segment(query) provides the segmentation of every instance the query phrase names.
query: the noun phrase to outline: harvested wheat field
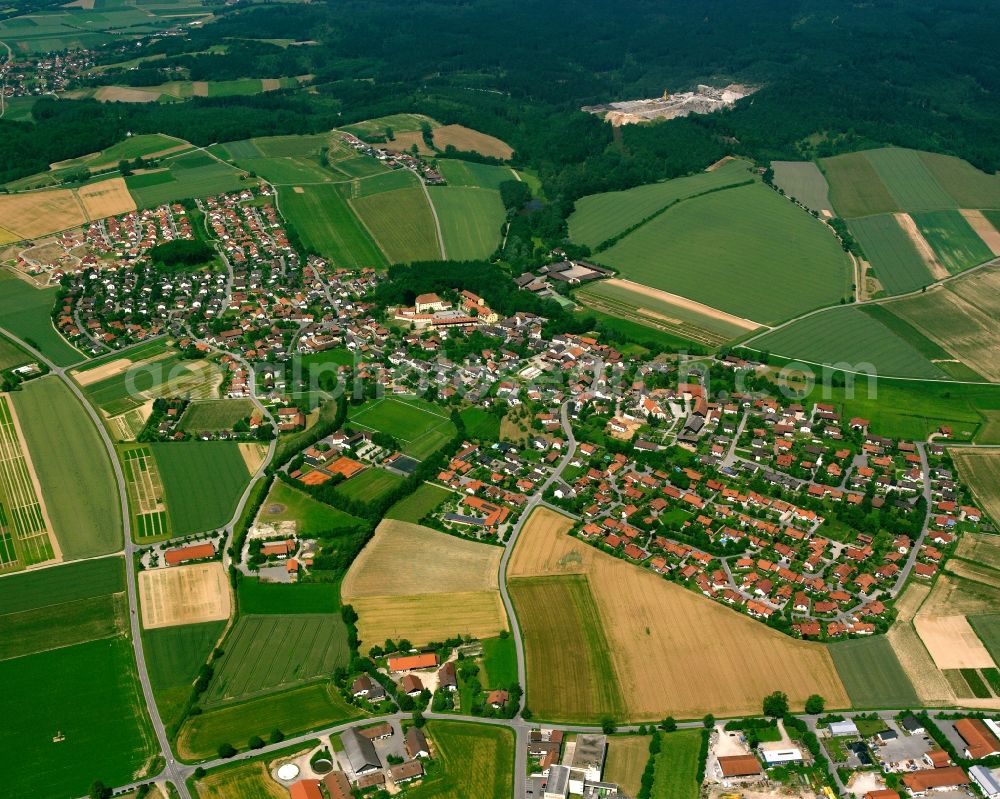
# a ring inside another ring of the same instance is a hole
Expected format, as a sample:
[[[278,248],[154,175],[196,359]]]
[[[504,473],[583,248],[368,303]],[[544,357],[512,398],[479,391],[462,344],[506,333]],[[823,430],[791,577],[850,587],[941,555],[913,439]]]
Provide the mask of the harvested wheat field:
[[[962,209],[961,214],[994,255],[1000,255],[1000,233],[983,214],[980,210],[974,210]]]
[[[938,670],[913,625],[914,616],[924,603],[930,593],[930,586],[913,582],[900,597],[896,604],[897,618],[887,634],[887,639],[891,644],[901,665],[922,703],[926,705],[945,705],[954,704],[956,700],[954,692],[944,674]]]
[[[20,240],[20,236],[4,228],[0,228],[0,245],[8,244]]]
[[[482,637],[496,635],[508,626],[498,587],[499,565],[503,550],[499,547],[463,540],[420,525],[385,519],[378,527],[373,538],[356,558],[342,584],[342,601],[353,606],[359,615],[358,632],[364,648],[387,637],[405,637],[417,645],[461,633]]]
[[[78,195],[90,219],[101,219],[111,216],[127,213],[136,209],[136,204],[128,190],[124,178],[119,177],[102,181],[79,188]]]
[[[263,464],[266,458],[268,450],[268,446],[257,443],[244,443],[237,444],[240,454],[243,459],[248,471],[251,475],[255,474]]]
[[[955,553],[955,557],[971,561],[993,569],[1000,570],[1000,537],[990,534],[965,533],[961,536]],[[949,568],[955,561],[949,561]]]
[[[94,99],[101,102],[151,103],[159,100],[160,94],[159,90],[151,90],[118,86],[103,86],[98,88],[94,94]]]
[[[424,140],[422,131],[412,131],[408,132],[395,132],[394,137],[389,148],[398,152],[410,152],[412,147],[416,145],[418,154],[431,156],[434,155],[434,151],[428,148]]]
[[[94,368],[83,370],[71,370],[70,374],[82,388],[125,372],[133,363],[129,358],[119,358],[107,362]]]
[[[607,757],[602,778],[606,781],[618,783],[629,796],[636,796],[640,792],[642,775],[649,759],[650,736],[637,735],[611,737],[608,741]]]
[[[433,130],[432,135],[435,146],[442,150],[446,149],[449,145],[454,146],[457,150],[477,152],[482,155],[505,160],[509,159],[513,154],[512,148],[500,139],[460,125],[446,125]]]
[[[140,572],[138,581],[143,627],[150,629],[228,619],[231,612],[231,597],[228,579],[220,561],[211,563],[155,569]]]
[[[988,668],[995,666],[993,660],[965,617],[961,615],[941,616],[933,616],[918,614],[914,621],[915,627],[936,665],[939,669]]]
[[[968,485],[980,506],[995,522],[1000,523],[1000,451],[973,451],[969,449],[951,448],[949,452],[962,480]]]
[[[495,637],[508,628],[505,612],[499,592],[471,591],[398,596],[362,597],[348,602],[358,614],[357,630],[363,652],[372,644],[381,642],[388,638],[405,638],[417,645],[461,635],[483,638]]]
[[[507,578],[562,575],[586,573],[596,551],[593,547],[567,535],[574,523],[570,518],[548,508],[541,507],[533,511],[521,532],[514,552],[508,564]]]
[[[72,191],[64,189],[17,194],[0,195],[0,217],[3,221],[3,227],[21,238],[35,238],[84,224],[87,220],[82,207]]]

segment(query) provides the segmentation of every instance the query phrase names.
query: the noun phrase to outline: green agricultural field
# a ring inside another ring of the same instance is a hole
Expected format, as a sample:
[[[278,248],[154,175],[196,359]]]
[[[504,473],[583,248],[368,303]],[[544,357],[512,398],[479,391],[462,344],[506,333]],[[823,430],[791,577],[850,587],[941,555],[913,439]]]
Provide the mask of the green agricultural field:
[[[340,188],[348,198],[353,199],[370,196],[385,192],[407,188],[419,188],[420,182],[416,175],[409,169],[397,169],[390,171],[385,171],[354,180],[347,184],[341,184]]]
[[[40,483],[50,519],[65,559],[91,557],[116,551],[121,548],[123,540],[123,523],[116,482],[109,455],[93,422],[80,402],[60,379],[52,376],[28,382],[12,396]]]
[[[1000,614],[989,614],[987,615],[977,615],[968,617],[969,622],[995,662],[1000,662]]]
[[[985,173],[977,169],[967,162],[954,157],[928,152],[921,152],[920,157],[941,187],[956,200],[958,208],[1000,208],[1000,176]]]
[[[240,612],[244,614],[334,614],[339,612],[340,606],[339,584],[324,582],[283,584],[277,583],[264,583],[255,578],[243,578],[238,587],[238,600]]]
[[[750,180],[747,161],[734,160],[713,171],[659,183],[645,185],[624,191],[603,193],[582,198],[576,202],[575,210],[569,219],[569,233],[573,241],[595,248],[603,242],[621,233],[678,200],[690,197],[721,187],[734,185]]]
[[[859,307],[862,312],[881,323],[895,333],[912,346],[925,357],[932,360],[945,359],[951,359],[952,355],[904,318],[894,313],[893,308],[910,301],[908,298],[901,301],[885,304],[866,304]]]
[[[70,373],[74,376],[78,376],[105,364],[123,359],[127,359],[135,363],[161,355],[171,349],[171,341],[165,335],[154,339],[136,344],[130,347],[114,351],[88,361]]]
[[[350,200],[350,204],[379,245],[389,263],[406,263],[424,260],[437,260],[441,258],[441,252],[430,206],[421,188],[404,188]]]
[[[147,364],[137,364],[120,373],[89,384],[82,389],[92,403],[110,415],[116,415],[141,406],[148,396],[157,396],[164,393],[174,394],[173,390],[164,392],[164,386],[174,384],[178,385],[194,379],[196,375],[191,366],[194,362],[181,358],[179,353],[173,352],[168,356]]]
[[[371,136],[382,136],[388,127],[395,132],[420,132],[425,124],[433,127],[439,127],[438,123],[429,117],[420,114],[400,113],[352,124],[341,129],[358,137]]]
[[[242,749],[253,735],[266,739],[276,728],[288,736],[364,717],[364,713],[357,708],[347,704],[333,684],[314,684],[230,706],[209,710],[186,720],[178,736],[178,753],[185,761],[216,757],[219,745],[229,743]]]
[[[889,295],[911,292],[932,283],[935,279],[907,234],[899,225],[892,214],[881,214],[852,220],[849,224],[850,231],[860,244],[866,258],[873,266],[875,275]]]
[[[446,180],[449,186],[460,187],[473,187],[498,190],[501,183],[517,179],[516,174],[511,167],[482,164],[454,159],[437,159],[438,169]]]
[[[127,601],[123,594],[101,596],[30,610],[0,615],[0,660],[15,658],[74,645],[121,635],[124,631],[128,612]]]
[[[586,579],[577,575],[547,578],[516,579],[509,582],[509,590],[519,618],[526,652],[527,680],[527,703],[536,718],[574,722],[595,722],[605,717],[620,718],[626,714],[625,700],[620,691],[607,641],[602,630],[600,617]]]
[[[810,209],[819,212],[832,209],[829,194],[829,187],[825,177],[814,162],[773,161],[771,165],[774,172],[774,183],[782,189],[788,196],[797,200]]]
[[[129,783],[138,777],[154,751],[155,741],[146,716],[130,643],[126,637],[114,637],[0,662],[0,682],[5,686],[4,713],[19,722],[0,725],[0,766],[4,770],[5,791],[9,796],[60,797],[85,795],[96,778],[111,786]]]
[[[864,153],[858,152],[823,159],[819,162],[830,186],[830,197],[837,215],[846,218],[852,218],[892,212],[901,210],[900,206],[881,180],[872,163],[866,158]]]
[[[257,518],[261,522],[276,524],[283,521],[292,521],[296,522],[299,535],[308,536],[326,534],[355,529],[362,521],[338,509],[315,500],[307,494],[292,487],[280,479],[275,481],[267,498],[262,505]]]
[[[307,157],[300,156],[241,158],[236,160],[236,165],[259,176],[274,185],[281,186],[297,186],[301,184],[320,183],[334,183],[335,176],[321,167],[319,163]]]
[[[439,407],[415,397],[404,398],[387,397],[348,411],[351,425],[373,431],[379,431],[391,436],[398,441],[404,453],[419,459],[426,458],[454,436],[455,428],[449,417],[442,413]]]
[[[484,685],[492,687],[506,687],[518,682],[516,651],[514,639],[509,636],[503,637],[489,638],[482,641],[483,651],[482,662],[485,675],[480,676]]]
[[[350,500],[364,502],[377,500],[397,487],[404,481],[403,477],[380,468],[371,467],[356,476],[337,485],[334,490],[336,494],[345,499]]]
[[[934,211],[923,213],[916,213],[912,215],[919,229],[943,265],[953,274],[992,259],[994,257],[990,249],[958,211]]]
[[[853,704],[856,708],[883,707],[916,707],[920,702],[890,643],[884,636],[831,643],[829,649],[835,666]]]
[[[254,412],[254,404],[249,400],[245,399],[198,400],[189,405],[179,423],[180,429],[193,434],[204,432],[215,432],[232,430],[237,423],[250,417]]]
[[[121,557],[107,557],[9,576],[0,581],[0,607],[7,613],[18,613],[57,604],[71,603],[110,594],[123,592],[125,588],[125,569]]]
[[[956,201],[948,195],[925,165],[918,151],[899,148],[884,148],[875,150],[866,151],[864,155],[874,168],[879,177],[901,209],[909,212],[958,208]]]
[[[156,172],[126,177],[126,184],[139,208],[147,208],[185,199],[201,198],[239,190],[255,185],[255,181],[245,181],[240,179],[242,172],[230,165],[215,159],[203,152],[194,152],[166,159],[161,163],[168,166],[168,172]],[[152,176],[157,176],[157,182],[151,182]]]
[[[351,179],[361,179],[386,174],[390,170],[383,163],[366,155],[356,154],[351,150],[351,154],[346,157],[336,159],[331,157],[330,164],[331,169]]]
[[[226,625],[225,620],[198,624],[173,626],[143,632],[144,656],[150,675],[150,679],[161,715],[169,728],[179,722],[192,691],[192,686],[202,665],[206,663],[217,644]]]
[[[57,331],[51,321],[51,311],[56,300],[57,288],[38,289],[0,268],[0,326],[34,347],[58,366],[66,366],[86,360],[86,356],[68,343]]]
[[[484,189],[459,187],[431,187],[429,192],[440,222],[446,252],[449,260],[476,260],[488,258],[499,246],[506,214],[498,192]]]
[[[778,321],[809,310],[838,302],[849,291],[849,260],[828,228],[763,184],[757,183],[708,194],[682,202],[643,226],[595,259],[619,271],[622,278],[681,295],[736,315],[765,323]]]
[[[301,186],[302,191],[284,189],[279,192],[279,204],[282,214],[301,237],[306,247],[314,249],[320,254],[331,259],[336,265],[349,268],[372,267],[382,267],[386,265],[385,257],[338,191],[336,186]]]
[[[394,504],[386,513],[385,518],[417,523],[443,503],[453,493],[448,490],[436,485],[426,483],[419,486],[416,491]]]
[[[510,729],[473,723],[434,720],[428,722],[424,730],[436,752],[434,765],[428,768],[428,776],[417,786],[406,790],[407,799],[466,799],[471,796],[480,799],[505,799],[511,795],[514,783],[514,737]]]
[[[651,799],[698,799],[700,786],[697,779],[699,770],[702,735],[706,733],[701,730],[681,730],[662,735],[661,740],[662,748],[655,761],[653,787],[650,795]]]
[[[460,414],[466,433],[469,437],[486,441],[495,441],[499,439],[500,423],[501,417],[478,406],[474,406],[462,410]]]
[[[219,528],[228,523],[249,480],[249,472],[235,442],[198,441],[194,442],[158,442],[151,445],[164,489],[171,529],[175,536]]]
[[[779,330],[748,340],[745,346],[786,358],[818,364],[839,364],[841,368],[863,372],[873,368],[876,374],[884,376],[946,379],[947,375],[927,358],[915,347],[859,308],[840,306],[795,322]]]

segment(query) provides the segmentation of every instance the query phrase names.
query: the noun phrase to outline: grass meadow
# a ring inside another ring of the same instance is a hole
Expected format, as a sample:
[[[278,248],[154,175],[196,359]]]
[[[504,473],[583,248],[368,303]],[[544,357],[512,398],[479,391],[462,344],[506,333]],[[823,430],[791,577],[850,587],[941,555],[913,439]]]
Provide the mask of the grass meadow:
[[[822,159],[819,164],[829,183],[831,200],[837,215],[846,218],[852,218],[893,212],[901,210],[898,203],[883,183],[873,165],[861,151]]]
[[[454,159],[437,159],[438,169],[445,178],[449,186],[460,187],[474,187],[498,190],[501,183],[517,179],[512,168],[505,166],[498,166],[465,161]]]
[[[969,616],[968,621],[996,663],[1000,661],[1000,614],[987,614],[983,615]]]
[[[267,614],[332,614],[340,611],[339,584],[326,582],[282,584],[261,582],[255,578],[245,578],[240,581],[237,594],[240,612],[246,614],[262,615]]]
[[[5,271],[0,269],[0,325],[41,352],[58,366],[66,366],[86,360],[86,356],[68,343],[54,328],[50,315],[56,299],[57,289],[53,288],[39,289]]]
[[[31,361],[32,357],[18,346],[5,337],[0,336],[0,370],[5,370],[25,364]]]
[[[205,400],[193,402],[189,405],[179,423],[180,429],[195,434],[203,432],[215,432],[231,430],[236,423],[251,416],[254,411],[254,404],[248,399],[222,399],[220,400]]]
[[[202,665],[207,662],[226,625],[225,621],[167,627],[143,632],[144,655],[150,675],[150,679],[160,713],[168,728],[180,722],[194,682]]]
[[[439,770],[434,771],[417,786],[406,790],[407,799],[464,799],[469,796],[478,799],[505,799],[510,796],[514,783],[514,737],[510,729],[466,722],[434,720],[428,722],[424,730],[436,752],[436,759]]]
[[[301,237],[306,246],[329,258],[337,265],[352,268],[385,266],[386,262],[384,255],[338,191],[336,186],[330,185],[301,186],[302,192],[291,189],[281,189],[279,193],[279,203],[282,213]]]
[[[889,642],[884,636],[843,641],[830,644],[829,649],[835,665],[852,703],[856,708],[887,707],[914,707],[919,705],[919,699]]]
[[[249,480],[247,468],[235,442],[199,441],[195,442],[158,442],[151,445],[163,486],[171,529],[174,536],[220,528],[229,521]]]
[[[931,283],[935,280],[913,243],[897,222],[892,214],[881,214],[852,220],[849,225],[850,231],[860,244],[866,258],[872,265],[876,276],[888,295],[899,294],[916,290]]]
[[[679,730],[661,736],[661,752],[656,756],[653,787],[650,795],[651,799],[697,799],[700,792],[700,786],[697,779],[700,763],[701,741],[705,733],[701,730]]]
[[[394,504],[386,513],[385,518],[415,523],[419,523],[425,516],[433,511],[445,501],[453,493],[448,490],[436,485],[425,483],[418,487],[416,491]]]
[[[378,243],[389,263],[407,263],[416,261],[440,259],[441,254],[435,226],[428,202],[421,188],[404,188],[351,199],[350,204],[362,222]]]
[[[429,192],[440,222],[446,252],[449,260],[474,260],[487,258],[496,250],[501,240],[501,229],[507,217],[498,192],[485,189],[447,186],[448,187],[430,187]]]
[[[48,513],[65,558],[72,559],[106,554],[121,549],[123,538],[123,524],[116,483],[110,458],[94,424],[70,389],[55,376],[27,382],[12,396],[41,486]]]
[[[180,200],[206,197],[228,192],[238,191],[250,185],[255,185],[255,181],[245,181],[240,179],[242,172],[231,165],[221,162],[202,152],[193,152],[162,161],[169,168],[164,172],[155,172],[127,177],[125,182],[138,208],[148,208]]]
[[[849,288],[849,262],[834,236],[824,225],[762,184],[756,183],[693,198],[676,206],[639,228],[595,259],[618,270],[621,276],[639,283],[675,293],[739,316],[769,324],[841,300]]]
[[[927,152],[920,152],[920,157],[925,165],[943,189],[956,200],[958,207],[965,208],[1000,208],[1000,176],[982,172],[963,160],[950,156]]]
[[[485,441],[494,441],[498,439],[500,430],[500,416],[490,412],[478,406],[474,406],[462,410],[460,414],[467,436]]]
[[[485,674],[482,678],[485,685],[492,687],[506,687],[518,681],[516,651],[514,639],[508,635],[485,639],[482,641],[483,653],[481,660]]]
[[[267,498],[262,505],[258,515],[258,521],[270,524],[276,524],[283,521],[296,521],[298,534],[307,536],[341,531],[355,528],[361,522],[356,517],[318,501],[303,492],[296,489],[279,479],[275,481]]]

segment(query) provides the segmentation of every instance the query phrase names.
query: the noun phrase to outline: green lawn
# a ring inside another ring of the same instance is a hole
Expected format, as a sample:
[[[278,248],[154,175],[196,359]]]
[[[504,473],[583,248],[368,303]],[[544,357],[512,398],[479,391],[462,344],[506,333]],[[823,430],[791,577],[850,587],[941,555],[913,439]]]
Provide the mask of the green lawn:
[[[854,706],[859,708],[878,707],[914,707],[919,705],[919,699],[887,639],[881,636],[871,638],[850,640],[834,643],[829,646],[834,663]]]
[[[655,761],[654,782],[650,799],[698,799],[700,787],[697,779],[700,763],[701,742],[704,732],[700,730],[680,730],[661,735],[662,748]]]
[[[591,195],[577,200],[573,214],[569,218],[569,232],[572,240],[594,248],[603,242],[621,233],[677,200],[694,196],[710,190],[743,182],[749,180],[748,163],[744,161],[731,161],[714,171],[668,181],[640,186],[629,190]]]
[[[228,523],[249,480],[249,473],[235,442],[199,441],[195,442],[158,442],[151,445],[163,486],[172,532],[177,536],[221,527]]]
[[[511,731],[505,728],[472,723],[434,720],[428,722],[424,731],[435,750],[435,762],[428,767],[428,776],[419,786],[405,790],[409,799],[507,799],[513,791],[514,737]]]
[[[123,544],[123,524],[117,486],[109,456],[94,424],[79,401],[60,379],[51,376],[29,382],[12,396],[39,480],[49,516],[65,558],[70,559],[88,557],[117,551]]]
[[[429,192],[440,221],[446,252],[449,260],[474,260],[488,258],[501,243],[501,229],[507,217],[498,192],[486,189],[448,186],[450,187],[430,187]]]
[[[301,237],[305,246],[332,260],[336,265],[351,268],[384,266],[387,260],[338,191],[336,185],[301,186],[302,193],[287,188],[279,190],[279,204],[283,215]]]
[[[872,265],[876,276],[888,294],[899,294],[916,290],[931,283],[935,280],[912,242],[890,213],[852,220],[849,225],[850,232],[860,244],[866,258]]]
[[[433,511],[453,493],[439,486],[425,483],[419,486],[416,491],[394,504],[386,513],[386,518],[417,523],[425,516]]]
[[[244,750],[249,739],[256,735],[265,739],[276,729],[289,736],[363,717],[362,711],[346,703],[332,684],[313,684],[231,706],[210,710],[187,719],[178,736],[178,754],[186,760],[215,758],[220,744],[229,743]]]
[[[935,252],[942,264],[953,274],[994,258],[992,252],[964,218],[958,211],[934,211],[913,214],[913,218],[924,237]]]
[[[814,162],[773,161],[771,165],[774,172],[774,183],[784,190],[786,195],[797,200],[813,211],[831,210],[832,206],[829,196],[829,187],[825,177]]]
[[[56,288],[38,289],[4,270],[0,270],[0,325],[38,350],[58,366],[66,366],[85,360],[86,356],[72,346],[57,332],[52,323],[51,314],[57,292]]]
[[[505,688],[518,682],[516,649],[514,640],[511,636],[491,638],[482,640],[483,650],[482,662],[485,675],[480,676],[484,685],[494,688]]]
[[[428,201],[420,188],[404,188],[349,200],[351,205],[367,229],[378,243],[389,263],[405,263],[424,260],[439,260],[441,256],[436,230]]]
[[[402,483],[404,478],[380,468],[369,468],[352,478],[336,486],[335,492],[343,498],[362,502],[375,501]]]
[[[283,521],[296,521],[300,535],[319,535],[354,529],[361,523],[356,517],[318,501],[303,492],[296,489],[279,479],[275,481],[267,498],[262,505],[258,517],[260,521],[273,524]]]
[[[339,613],[282,615],[272,613],[263,615],[241,615],[222,646],[225,654],[215,665],[215,674],[202,700],[206,707],[232,703],[290,688],[330,674],[339,667],[347,667],[350,657],[346,627]]]
[[[914,346],[858,307],[839,306],[793,323],[777,331],[749,340],[747,346],[779,356],[822,364],[840,364],[842,368],[865,372],[872,367],[879,376],[927,378],[946,378],[945,373],[927,358]]]
[[[202,432],[214,432],[231,430],[235,424],[251,416],[254,411],[254,405],[250,400],[244,399],[197,400],[189,405],[179,423],[180,429],[195,434]]]
[[[216,160],[202,151],[167,159],[161,163],[169,167],[169,180],[162,177],[157,178],[158,182],[150,182],[147,175],[126,177],[126,184],[139,208],[155,207],[162,204],[187,199],[206,197],[228,192],[238,191],[256,184],[253,180],[240,181],[241,171],[232,166]],[[162,175],[162,173],[148,173],[152,175]]]
[[[618,270],[623,278],[687,297],[739,316],[769,324],[818,307],[837,303],[849,290],[849,261],[832,233],[824,225],[762,183],[723,190],[684,201],[649,222],[594,259]]]
[[[138,683],[132,649],[127,638],[115,637],[0,662],[0,683],[5,687],[4,712],[8,722],[0,726],[0,767],[4,771],[5,791],[9,796],[55,799],[86,794],[95,778],[113,786],[133,782],[155,748]]]
[[[192,685],[202,665],[206,663],[217,643],[226,625],[225,620],[198,624],[173,626],[143,632],[144,655],[160,713],[168,727],[179,722],[192,690]]]
[[[339,612],[340,604],[338,583],[296,583],[292,584],[262,583],[257,578],[241,578],[238,589],[238,600],[240,612],[244,614],[331,614]]]

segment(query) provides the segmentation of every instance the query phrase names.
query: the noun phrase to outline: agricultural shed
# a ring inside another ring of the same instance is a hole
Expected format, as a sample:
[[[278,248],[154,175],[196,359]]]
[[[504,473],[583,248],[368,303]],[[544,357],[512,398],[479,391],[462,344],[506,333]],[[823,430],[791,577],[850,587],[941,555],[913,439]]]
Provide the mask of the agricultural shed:
[[[972,759],[980,759],[1000,753],[1000,741],[986,726],[980,719],[963,718],[956,721],[954,725],[955,730],[961,737],[966,745],[966,755]]]
[[[908,774],[903,777],[904,784],[915,794],[923,793],[929,790],[955,787],[968,784],[969,779],[966,773],[961,767],[953,766],[947,768],[922,770]]]
[[[430,752],[426,737],[420,728],[416,727],[410,727],[405,734],[405,748],[407,753],[410,758],[429,757]]]
[[[357,775],[361,776],[381,769],[382,765],[372,741],[358,733],[357,729],[351,727],[342,733],[341,740],[351,768]]]
[[[351,787],[346,775],[343,771],[333,771],[324,777],[323,782],[331,799],[353,799],[353,795]]]
[[[853,720],[848,719],[844,721],[833,722],[829,724],[829,729],[831,736],[836,736],[859,735],[859,730]]]
[[[436,653],[424,653],[422,654],[389,658],[388,663],[389,670],[392,672],[398,672],[435,667],[438,661]]]
[[[171,566],[186,562],[199,560],[214,557],[215,553],[214,545],[206,543],[168,550],[165,554],[164,558],[167,565]]]
[[[315,780],[301,780],[290,785],[290,791],[291,799],[323,799],[323,795],[319,787],[319,782]]]

